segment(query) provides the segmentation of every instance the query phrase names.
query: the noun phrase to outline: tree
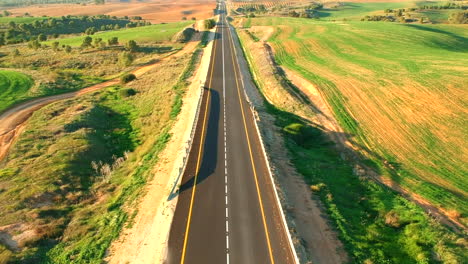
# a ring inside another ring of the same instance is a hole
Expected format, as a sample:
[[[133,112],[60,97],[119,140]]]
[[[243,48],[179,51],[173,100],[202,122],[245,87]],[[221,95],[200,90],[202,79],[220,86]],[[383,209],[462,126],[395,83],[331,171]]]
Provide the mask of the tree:
[[[17,48],[13,50],[12,55],[15,57],[19,56],[20,54],[19,50]]]
[[[105,0],[95,0],[95,4],[97,5],[101,5],[105,4]]]
[[[38,35],[37,40],[40,41],[46,41],[47,40],[47,36],[46,35],[41,33],[41,34]]]
[[[110,46],[114,45],[118,45],[119,44],[118,39],[117,37],[113,37],[109,39],[108,40],[108,45]]]
[[[196,19],[196,17],[192,17],[191,20],[195,21]]]
[[[182,17],[182,20],[187,20],[187,17]]]
[[[134,59],[133,55],[131,53],[127,52],[123,52],[119,54],[119,64],[126,67],[131,65],[133,63]]]
[[[59,46],[59,42],[57,41],[56,41],[52,43],[52,49],[55,51],[57,51]]]
[[[16,23],[13,21],[11,21],[8,23],[9,27],[9,28],[14,29],[16,28]]]
[[[138,46],[136,42],[137,41],[132,40],[129,40],[127,44],[126,43],[125,47],[128,51],[133,52],[137,51],[139,47]]]
[[[136,79],[136,76],[135,75],[131,73],[127,73],[127,74],[122,75],[120,79],[121,83],[124,84],[132,81]],[[136,93],[134,93],[130,95],[134,95],[137,93],[134,91]]]
[[[88,35],[95,35],[93,34],[97,32],[97,31],[95,27],[89,27],[91,28],[87,28],[85,31],[85,34]]]
[[[86,36],[83,40],[82,44],[81,45],[82,48],[87,48],[91,46],[92,46],[92,38],[90,36]]]
[[[212,29],[216,24],[215,20],[213,19],[208,19],[204,21],[204,25],[205,29]]]
[[[95,38],[94,41],[94,45],[95,47],[99,46],[102,41],[102,38]]]
[[[36,39],[35,40],[31,40],[28,44],[28,46],[29,48],[37,50],[37,49],[41,47],[41,46],[40,42]]]
[[[10,12],[6,10],[4,10],[3,13],[4,16],[7,17],[11,15],[11,12]]]
[[[65,50],[67,53],[71,53],[72,49],[71,46],[67,45],[66,47],[65,45]]]

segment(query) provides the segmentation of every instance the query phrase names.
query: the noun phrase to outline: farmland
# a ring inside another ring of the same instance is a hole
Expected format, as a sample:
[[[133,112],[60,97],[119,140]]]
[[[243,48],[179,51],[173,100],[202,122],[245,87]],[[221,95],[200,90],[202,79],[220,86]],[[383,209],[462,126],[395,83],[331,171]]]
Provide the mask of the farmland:
[[[97,38],[102,38],[105,42],[111,38],[116,37],[123,43],[124,43],[130,40],[134,40],[140,43],[151,43],[169,41],[176,33],[180,31],[185,27],[194,22],[192,21],[186,21],[182,22],[177,22],[173,23],[152,25],[143,27],[134,28],[103,32],[99,32],[90,37]],[[73,46],[75,47],[81,45],[85,36],[76,36],[72,37],[68,37],[47,42],[45,44],[50,44],[55,41],[58,41],[60,44]]]
[[[259,39],[266,39],[273,49],[275,60],[280,66],[289,69],[315,85],[322,93],[355,149],[356,154],[371,168],[395,184],[423,197],[444,210],[466,226],[467,203],[466,122],[467,38],[466,25],[408,25],[392,23],[358,22],[325,22],[296,18],[261,17],[239,20],[248,28],[239,32],[260,89],[273,105],[269,105],[270,112],[276,116],[278,126],[283,129],[293,163],[323,202],[349,253],[358,262],[380,263],[383,259],[391,263],[417,263],[434,261],[432,253],[442,262],[463,263],[467,257],[465,240],[452,234],[450,230],[431,219],[419,208],[395,193],[367,179],[356,176],[355,167],[342,159],[339,152],[331,146],[320,125],[305,122],[303,118],[309,119],[309,112],[302,107],[304,101],[287,99],[294,92],[282,95],[262,65],[267,65],[254,47],[262,47]]]
[[[28,93],[29,89],[33,86],[33,80],[28,76],[24,74],[12,71],[0,71],[0,113],[6,109],[13,104],[25,98]]]
[[[108,2],[104,5],[97,5],[93,3],[82,4],[80,5],[71,3],[69,4],[39,4],[12,8],[6,8],[11,12],[13,16],[23,16],[25,12],[33,16],[46,16],[81,15],[97,15],[102,14],[120,17],[127,16],[140,16],[144,19],[153,22],[151,23],[174,22],[181,21],[184,16],[189,20],[193,17],[200,19],[205,19],[213,16],[213,10],[216,5],[215,1],[205,0],[198,1],[186,0],[178,0],[174,1],[164,0],[149,0],[144,2],[138,1],[116,1]]]
[[[270,40],[275,50],[278,63],[295,71],[320,87],[333,107],[338,119],[348,132],[355,136],[355,140],[370,150],[367,155],[372,159],[378,159],[393,167],[390,177],[441,206],[464,213],[468,212],[468,205],[466,201],[466,166],[464,158],[468,154],[465,149],[455,148],[464,144],[467,132],[465,124],[467,98],[463,95],[468,60],[467,51],[466,26],[415,26],[357,23],[338,24],[334,23],[312,23],[306,20],[282,19],[272,18],[253,20],[256,25],[274,25],[277,31]]]

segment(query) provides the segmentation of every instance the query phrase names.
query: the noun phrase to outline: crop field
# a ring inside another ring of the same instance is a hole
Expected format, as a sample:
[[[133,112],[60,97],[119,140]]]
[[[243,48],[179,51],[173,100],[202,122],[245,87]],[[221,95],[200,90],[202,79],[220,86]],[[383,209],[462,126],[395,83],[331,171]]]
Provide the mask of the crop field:
[[[49,3],[51,4],[39,4],[14,8],[6,8],[15,16],[23,16],[26,12],[36,17],[45,15],[53,17],[67,15],[98,15],[102,14],[120,17],[127,16],[140,16],[145,20],[151,21],[152,23],[171,22],[181,21],[184,16],[189,20],[193,17],[200,19],[206,19],[213,16],[213,10],[216,6],[216,2],[211,0],[201,0],[197,1],[187,0],[147,0],[145,1],[110,1],[103,5],[97,5],[93,3],[88,3],[79,5],[75,3],[63,4]]]
[[[99,32],[91,36],[93,38],[102,38],[103,41],[107,41],[109,39],[113,37],[118,37],[120,43],[125,43],[130,40],[134,40],[140,43],[151,43],[169,41],[176,33],[180,31],[185,27],[194,22],[192,21],[186,21],[182,22],[179,22],[164,24],[151,25],[149,26],[125,29],[114,31]],[[81,45],[85,36],[77,36],[60,39],[58,39],[51,41],[45,43],[50,44],[55,41],[59,41],[60,44],[73,46],[75,47]]]
[[[274,49],[276,59],[279,64],[295,71],[319,87],[332,107],[336,117],[355,142],[361,146],[361,152],[370,160],[376,162],[375,168],[402,186],[426,198],[436,205],[449,211],[466,224],[468,186],[466,158],[468,154],[467,142],[468,128],[466,124],[468,98],[466,94],[468,55],[467,27],[462,25],[407,25],[387,23],[357,22],[343,23],[315,22],[305,19],[273,18],[251,19],[251,25],[273,26],[276,31],[269,40]]]
[[[24,74],[12,71],[0,70],[0,113],[6,109],[13,104],[25,98],[28,93],[29,89],[33,86],[34,82],[30,77]]]
[[[410,7],[414,6],[414,1],[388,2],[371,2],[370,3],[362,2],[359,3],[347,2],[340,6],[336,8],[327,8],[319,12],[320,18],[326,20],[341,19],[345,19],[358,20],[366,15],[372,15],[376,13],[383,14],[383,10],[388,9],[396,9]]]

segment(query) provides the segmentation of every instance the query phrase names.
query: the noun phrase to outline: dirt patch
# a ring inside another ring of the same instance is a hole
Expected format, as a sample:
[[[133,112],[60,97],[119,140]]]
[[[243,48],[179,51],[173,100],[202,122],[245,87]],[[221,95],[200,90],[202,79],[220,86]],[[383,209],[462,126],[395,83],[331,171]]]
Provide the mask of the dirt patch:
[[[348,258],[342,244],[338,239],[336,234],[331,228],[326,218],[322,213],[322,208],[319,201],[314,199],[311,191],[301,175],[293,167],[285,149],[285,144],[279,128],[275,126],[274,117],[268,114],[263,104],[263,100],[251,78],[248,64],[243,56],[239,56],[239,63],[243,75],[246,92],[256,111],[259,121],[260,130],[265,143],[265,147],[271,159],[271,163],[276,185],[279,186],[279,194],[288,219],[288,224],[292,230],[293,241],[301,263],[318,263],[335,264],[347,262]],[[253,73],[261,75],[264,86],[263,93],[270,102],[280,102],[281,106],[287,107],[294,104],[298,99],[290,94],[295,91],[285,91],[276,77],[275,65],[263,43],[257,42],[244,43],[246,49],[249,49],[251,54],[255,54],[254,62],[260,71]],[[298,111],[307,116],[307,110],[295,107],[294,111]],[[242,54],[240,48],[237,54]]]
[[[205,19],[213,16],[213,10],[216,5],[214,1],[204,0],[193,1],[191,0],[177,0],[173,1],[165,0],[151,0],[143,2],[138,1],[126,2],[108,2],[104,5],[86,4],[88,5],[66,4],[52,4],[36,5],[24,7],[8,9],[15,16],[20,16],[27,12],[34,16],[42,16],[85,15],[96,15],[103,14],[120,17],[127,16],[139,16],[154,23],[181,21],[183,16],[190,20],[193,16],[198,19]]]
[[[155,168],[154,174],[153,178],[146,188],[145,193],[138,207],[138,212],[134,220],[132,227],[122,231],[120,238],[112,244],[109,250],[109,256],[106,260],[110,263],[120,264],[127,263],[162,263],[166,256],[166,248],[170,227],[177,202],[177,196],[173,199],[169,199],[174,189],[178,184],[184,157],[189,143],[193,122],[197,113],[196,110],[201,93],[200,84],[205,82],[208,70],[211,54],[212,41],[205,50],[200,64],[183,99],[183,106],[176,122],[170,131],[172,135],[171,140],[160,155],[162,157]]]

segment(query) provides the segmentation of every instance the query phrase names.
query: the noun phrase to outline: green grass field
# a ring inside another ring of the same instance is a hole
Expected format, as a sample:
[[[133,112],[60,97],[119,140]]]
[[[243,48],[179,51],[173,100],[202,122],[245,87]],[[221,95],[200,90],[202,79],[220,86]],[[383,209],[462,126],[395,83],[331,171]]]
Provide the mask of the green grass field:
[[[405,2],[392,2],[388,3],[382,2],[358,3],[345,2],[343,5],[337,8],[330,9],[326,9],[319,11],[320,19],[327,20],[343,19],[347,19],[358,20],[367,15],[377,13],[382,13],[386,9],[396,9],[410,7],[414,6],[415,1],[409,1]]]
[[[32,78],[24,74],[18,72],[10,71],[0,70],[0,113],[2,112],[10,106],[14,104],[27,98],[28,96],[28,92],[34,83]]]
[[[118,37],[120,43],[125,43],[130,40],[134,40],[140,43],[151,43],[169,41],[176,33],[180,31],[185,27],[189,25],[194,22],[187,21],[183,21],[185,22],[180,22],[164,24],[160,24],[134,28],[117,30],[115,31],[99,32],[91,36],[93,38],[102,38],[104,42],[113,37]],[[52,40],[45,43],[50,45],[53,42],[58,41],[62,45],[69,45],[75,47],[81,45],[85,37],[84,35]]]
[[[21,23],[32,23],[38,20],[38,21],[42,21],[43,20],[48,19],[48,17],[13,17],[9,16],[11,17],[0,17],[0,24],[7,24],[11,21],[12,21],[18,24]]]
[[[366,157],[380,162],[379,169],[390,173],[389,177],[404,186],[446,209],[458,211],[463,217],[468,213],[467,180],[468,169],[466,165],[467,148],[458,149],[465,145],[468,129],[464,112],[468,103],[464,91],[467,77],[468,53],[468,43],[466,26],[435,25],[407,25],[388,23],[356,22],[344,23],[314,22],[304,19],[269,18],[265,19],[252,19],[252,25],[273,25],[277,31],[270,40],[274,48],[278,63],[295,71],[320,87],[325,94],[341,124],[367,152]]]
[[[239,31],[245,51],[260,90],[274,105],[268,105],[268,111],[276,117],[277,126],[282,128],[292,162],[323,203],[332,222],[352,259],[350,263],[465,263],[468,258],[466,240],[427,216],[422,209],[385,187],[367,178],[355,174],[353,164],[345,160],[325,135],[319,126],[304,122],[300,107],[283,105],[294,101],[278,95],[281,85],[274,86],[270,72],[262,72],[263,60],[258,57],[258,43],[249,35],[267,32],[263,27],[255,31],[255,26],[273,26],[275,30],[269,41],[274,49],[276,61],[284,67],[290,68],[315,84],[323,91],[341,124],[366,158],[365,162],[379,172],[446,209],[454,209],[461,213],[461,221],[466,214],[466,166],[463,161],[466,154],[466,94],[464,85],[467,77],[466,26],[439,25],[435,26],[405,25],[389,23],[361,22],[343,23],[319,22],[301,18],[250,18],[250,33]]]

